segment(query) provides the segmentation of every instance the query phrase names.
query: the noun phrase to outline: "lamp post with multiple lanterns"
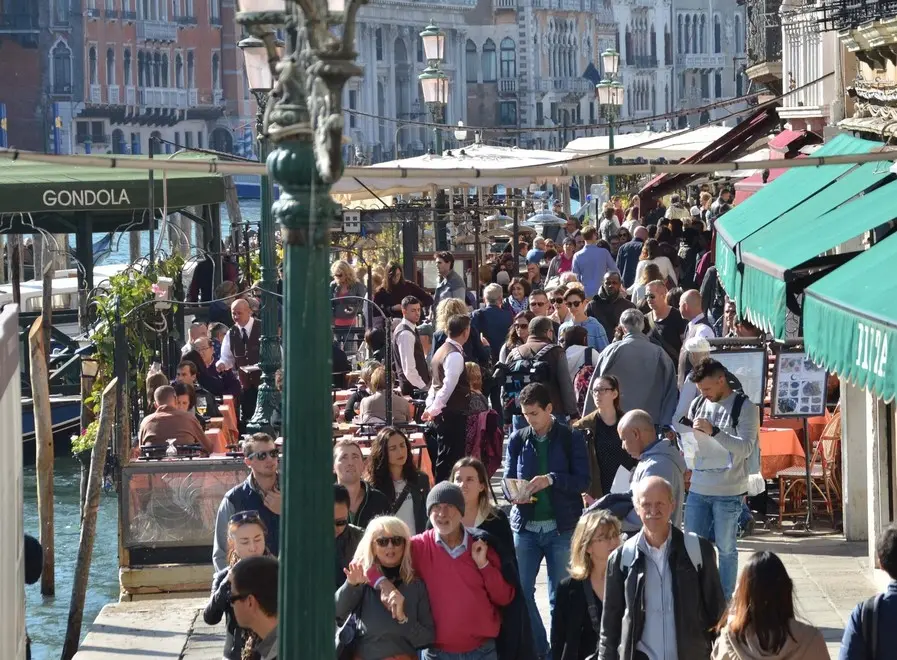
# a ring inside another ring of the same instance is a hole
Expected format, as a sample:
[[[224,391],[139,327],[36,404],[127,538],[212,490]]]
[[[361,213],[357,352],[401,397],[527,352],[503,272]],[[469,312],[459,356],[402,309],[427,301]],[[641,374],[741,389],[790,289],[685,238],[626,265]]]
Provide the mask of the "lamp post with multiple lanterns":
[[[365,0],[238,0],[237,21],[254,37],[262,41],[275,80],[265,109],[262,131],[274,148],[267,158],[267,170],[283,191],[273,206],[273,218],[280,223],[284,249],[284,454],[281,470],[281,514],[279,600],[279,658],[331,658],[334,647],[332,477],[331,438],[331,313],[328,288],[330,231],[339,213],[329,194],[330,186],[342,176],[343,96],[345,82],[361,73],[354,48],[356,17]],[[276,30],[283,28],[286,42],[283,56],[277,50]]]
[[[615,163],[614,146],[614,123],[618,117],[624,101],[624,86],[616,80],[619,64],[619,54],[613,49],[607,49],[601,55],[604,72],[606,77],[596,85],[596,92],[601,109],[608,123],[609,163],[612,167]],[[614,175],[608,175],[608,195],[613,196],[616,192]]]
[[[432,24],[424,29],[420,34],[423,44],[424,54],[429,66],[418,76],[420,81],[425,104],[430,113],[434,124],[435,142],[435,153],[441,156],[443,149],[442,126],[445,121],[445,112],[449,96],[449,79],[441,68],[445,60],[445,33]]]

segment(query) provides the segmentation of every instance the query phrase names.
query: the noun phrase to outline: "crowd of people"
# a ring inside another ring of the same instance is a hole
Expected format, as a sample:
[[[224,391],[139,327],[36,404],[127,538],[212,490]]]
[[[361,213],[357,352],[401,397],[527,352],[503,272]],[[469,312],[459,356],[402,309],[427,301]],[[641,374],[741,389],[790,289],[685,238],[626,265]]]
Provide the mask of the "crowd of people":
[[[639,201],[607,204],[597,225],[583,228],[571,217],[555,233],[495,254],[479,276],[481,300],[468,287],[450,251],[434,254],[439,280],[432,294],[406,279],[398,262],[374,271],[367,285],[347,261],[332,266],[334,350],[371,301],[386,314],[366,332],[363,364],[348,401],[333,411],[340,419],[377,427],[373,438],[339,439],[333,446],[335,654],[353,660],[690,660],[807,659],[827,657],[822,633],[796,619],[793,584],[776,554],[756,552],[739,571],[736,539],[751,531],[750,477],[759,474],[759,411],[721,361],[713,359],[713,336],[760,336],[719,290],[710,258],[709,229],[731,203],[726,190],[716,200],[704,196],[693,205],[675,197],[668,208],[650,210],[643,225]],[[248,478],[226,494],[218,510],[213,556],[216,574],[204,618],[210,625],[226,619],[225,659],[278,657],[276,584],[280,502],[277,444],[262,432],[243,441]],[[202,434],[196,403],[226,392],[241,395],[241,420],[251,418],[257,381],[252,381],[261,331],[250,301],[240,297],[231,304],[232,326],[216,332],[198,327],[186,346],[176,382],[154,381],[154,412],[143,421],[141,440],[176,437],[193,444]],[[897,615],[897,582],[879,604],[877,633],[869,634],[867,604],[859,605],[845,634],[842,658],[855,660],[886,644],[888,623]],[[685,461],[681,437],[685,428],[710,437],[729,454],[725,468],[702,469]],[[881,565],[897,581],[897,529],[890,528],[877,548]],[[421,472],[407,425],[416,421],[424,433],[433,473]],[[535,594],[541,566],[547,569],[548,612],[541,612]],[[334,368],[334,385],[342,385],[350,368],[343,354]],[[505,506],[499,506],[491,481],[500,463]]]

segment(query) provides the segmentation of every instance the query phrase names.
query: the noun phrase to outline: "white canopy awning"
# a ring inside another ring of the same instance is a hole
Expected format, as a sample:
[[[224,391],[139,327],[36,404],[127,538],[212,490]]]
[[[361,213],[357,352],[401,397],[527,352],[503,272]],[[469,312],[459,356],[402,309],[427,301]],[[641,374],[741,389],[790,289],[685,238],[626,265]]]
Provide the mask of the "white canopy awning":
[[[708,146],[729,131],[731,127],[708,125],[693,130],[689,129],[667,132],[657,132],[649,131],[614,135],[614,147],[617,157],[626,160],[634,160],[640,158],[647,160],[656,160],[663,158],[670,162],[686,158]],[[609,140],[607,136],[576,138],[564,148],[564,152],[573,153],[579,155],[600,153],[609,149]]]
[[[416,193],[429,191],[433,186],[443,189],[448,188],[505,186],[509,188],[526,188],[533,183],[569,183],[570,176],[546,177],[509,177],[502,174],[506,169],[527,166],[560,164],[576,157],[576,154],[475,144],[445,152],[440,156],[431,154],[381,163],[363,168],[365,175],[343,178],[330,190],[337,200],[343,202],[367,199],[373,197],[365,186],[379,196]],[[395,179],[378,176],[378,170],[417,168],[431,170],[432,176]],[[462,177],[448,178],[440,171],[455,170],[459,168],[472,168],[480,171],[480,177]]]
[[[743,169],[745,170],[737,170],[715,171],[714,176],[718,178],[735,178],[739,179],[746,178],[755,174],[761,170]],[[762,148],[757,151],[738,158],[736,162],[741,163],[745,163],[757,161],[765,161],[770,159],[770,152],[769,148]]]

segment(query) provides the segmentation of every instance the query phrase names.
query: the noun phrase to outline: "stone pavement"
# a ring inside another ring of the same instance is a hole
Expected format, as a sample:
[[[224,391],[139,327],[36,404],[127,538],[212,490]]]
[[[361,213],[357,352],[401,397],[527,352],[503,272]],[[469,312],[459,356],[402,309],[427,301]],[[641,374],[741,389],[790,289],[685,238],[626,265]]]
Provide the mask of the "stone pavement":
[[[780,555],[794,581],[798,607],[798,616],[821,629],[825,637],[832,658],[837,658],[844,626],[855,604],[876,592],[866,562],[866,543],[847,543],[838,535],[800,538],[762,532],[739,542],[741,564],[756,550],[770,550]],[[206,599],[168,599],[113,604],[104,608],[81,647],[76,660],[148,659],[157,660],[220,660],[223,643],[223,626],[206,626],[200,614]],[[549,622],[547,590],[544,566],[537,583],[537,601],[545,621]]]

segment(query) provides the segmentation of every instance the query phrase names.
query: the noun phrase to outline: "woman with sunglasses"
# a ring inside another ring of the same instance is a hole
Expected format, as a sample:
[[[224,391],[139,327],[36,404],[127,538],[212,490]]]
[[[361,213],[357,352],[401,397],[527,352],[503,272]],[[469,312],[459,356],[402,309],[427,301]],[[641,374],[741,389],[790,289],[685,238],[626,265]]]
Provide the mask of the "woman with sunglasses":
[[[354,647],[355,658],[359,660],[417,660],[417,649],[431,645],[435,638],[435,628],[426,587],[413,571],[410,544],[410,533],[406,524],[398,517],[382,516],[371,521],[357,549],[352,562],[345,571],[347,580],[336,592],[336,619],[340,624],[354,612],[364,630]],[[368,583],[368,570],[374,567],[397,588],[390,596],[389,608],[382,603],[380,593]]]
[[[551,647],[554,660],[582,660],[596,656],[601,625],[607,565],[610,554],[620,545],[621,527],[620,521],[607,510],[597,510],[583,514],[577,524],[571,542],[569,568],[569,577],[561,581],[556,594],[556,602],[551,630]]]
[[[623,448],[617,427],[620,419],[624,414],[620,404],[620,391],[619,382],[615,376],[608,374],[592,380],[592,395],[596,405],[596,409],[573,424],[574,429],[586,432],[592,476],[592,483],[588,492],[594,499],[609,493],[619,467],[632,471],[637,463]],[[587,504],[593,502],[588,498]]]
[[[387,426],[382,429],[372,441],[371,448],[365,480],[375,489],[385,494],[390,503],[389,514],[397,517],[403,521],[414,534],[424,531],[427,519],[426,500],[430,487],[428,476],[414,466],[411,444],[406,435],[394,427]]]
[[[432,307],[433,297],[415,283],[405,279],[402,267],[397,261],[392,261],[387,265],[386,276],[382,284],[376,291],[373,302],[382,309],[392,318],[402,318],[401,301],[408,296],[416,297],[421,303],[422,308]]]
[[[532,311],[526,310],[516,314],[511,325],[505,342],[500,350],[499,357],[499,362],[506,363],[507,357],[513,349],[524,344],[527,340],[529,336],[529,323],[535,316]]]
[[[355,272],[347,262],[338,259],[331,266],[332,279],[329,290],[333,312],[333,325],[339,328],[348,328],[354,326],[361,309],[363,300],[359,299],[366,297],[366,289],[363,283],[357,279]],[[347,297],[347,300],[340,300]]]
[[[257,511],[242,511],[231,516],[228,528],[228,566],[216,574],[213,579],[211,597],[203,613],[203,619],[207,625],[217,625],[224,616],[226,623],[226,634],[223,655],[224,660],[241,660],[244,647],[252,633],[239,627],[234,616],[231,600],[231,586],[229,576],[232,567],[241,559],[269,554],[265,542],[267,530]]]

